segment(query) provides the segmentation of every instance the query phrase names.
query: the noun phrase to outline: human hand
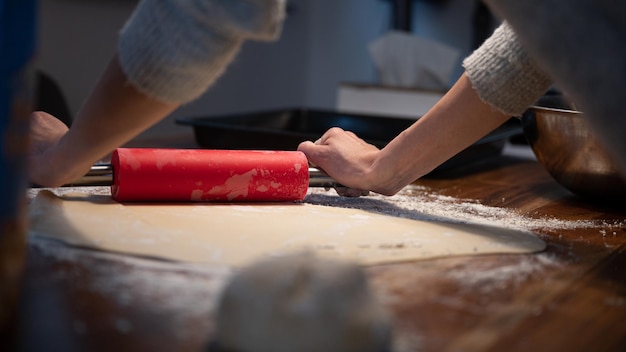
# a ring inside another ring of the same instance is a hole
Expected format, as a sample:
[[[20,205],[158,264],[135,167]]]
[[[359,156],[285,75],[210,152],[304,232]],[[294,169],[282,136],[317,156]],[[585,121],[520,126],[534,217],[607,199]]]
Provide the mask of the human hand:
[[[46,112],[38,111],[31,114],[30,121],[31,156],[42,154],[52,146],[57,144],[60,139],[65,135],[69,129],[63,122]]]
[[[31,114],[30,119],[30,141],[29,166],[29,178],[31,182],[38,185],[51,187],[58,186],[70,181],[71,175],[64,175],[63,166],[58,164],[57,160],[61,160],[57,156],[56,149],[60,141],[69,129],[65,124],[53,116],[44,112],[39,111]]]
[[[330,129],[319,139],[315,142],[307,141],[300,144],[297,149],[303,152],[311,163],[325,172],[339,183],[345,186],[334,188],[340,196],[356,197],[366,195],[374,188],[371,180],[371,169],[379,149],[357,137],[354,133],[336,127]]]

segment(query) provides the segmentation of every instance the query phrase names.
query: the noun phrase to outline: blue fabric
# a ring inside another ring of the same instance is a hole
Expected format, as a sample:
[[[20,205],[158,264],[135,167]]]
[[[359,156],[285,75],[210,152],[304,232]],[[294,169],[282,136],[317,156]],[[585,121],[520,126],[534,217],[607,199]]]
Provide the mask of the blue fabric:
[[[17,117],[13,115],[11,109],[17,90],[24,89],[24,79],[31,78],[25,71],[32,59],[36,45],[35,37],[36,33],[36,18],[37,0],[0,0],[0,220],[13,218],[17,215],[18,204],[23,194],[27,182],[25,173],[26,161],[25,139],[28,138],[28,126],[27,121],[18,121]]]
[[[36,14],[37,0],[0,0],[0,69],[3,74],[7,72],[14,72],[32,57],[36,43],[35,39],[36,31]]]

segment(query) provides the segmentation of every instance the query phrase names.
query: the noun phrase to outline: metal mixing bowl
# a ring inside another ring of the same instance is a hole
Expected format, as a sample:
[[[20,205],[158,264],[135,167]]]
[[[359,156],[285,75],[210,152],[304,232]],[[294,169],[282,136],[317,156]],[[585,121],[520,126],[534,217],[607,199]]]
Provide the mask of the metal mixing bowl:
[[[570,110],[541,107],[536,106],[529,108],[522,118],[522,124],[525,136],[538,160],[558,183],[578,195],[586,198],[612,202],[623,199],[626,194],[626,180],[620,176],[618,165],[601,144],[589,126],[582,112]]]

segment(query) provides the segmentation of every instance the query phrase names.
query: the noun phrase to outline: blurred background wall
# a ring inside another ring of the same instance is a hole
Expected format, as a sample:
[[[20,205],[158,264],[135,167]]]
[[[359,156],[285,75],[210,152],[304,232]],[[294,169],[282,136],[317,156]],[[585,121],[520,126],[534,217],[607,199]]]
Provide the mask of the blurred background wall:
[[[174,125],[175,118],[181,116],[208,116],[296,106],[327,108],[335,108],[338,83],[345,82],[376,83],[377,77],[373,62],[367,51],[368,44],[392,28],[392,8],[389,0],[291,0],[288,4],[288,15],[280,41],[272,43],[249,42],[223,76],[199,99],[183,107],[148,132],[154,135],[172,133],[184,127]],[[40,69],[55,79],[65,94],[71,113],[75,115],[115,50],[118,33],[136,4],[136,0],[41,0],[38,65]],[[412,33],[456,47],[465,57],[473,48],[473,21],[478,0],[417,0],[413,2],[412,19]],[[462,72],[460,61],[450,80],[451,85]]]

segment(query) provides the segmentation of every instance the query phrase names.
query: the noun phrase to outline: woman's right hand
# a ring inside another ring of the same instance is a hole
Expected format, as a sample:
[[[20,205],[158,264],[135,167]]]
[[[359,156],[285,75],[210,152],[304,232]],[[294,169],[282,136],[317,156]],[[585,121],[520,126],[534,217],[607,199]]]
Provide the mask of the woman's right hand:
[[[29,166],[29,179],[31,183],[46,187],[54,187],[63,185],[82,175],[77,176],[67,172],[61,163],[64,158],[60,155],[57,149],[59,142],[68,131],[68,127],[62,122],[53,116],[44,112],[38,111],[31,114],[30,121],[30,141]]]

